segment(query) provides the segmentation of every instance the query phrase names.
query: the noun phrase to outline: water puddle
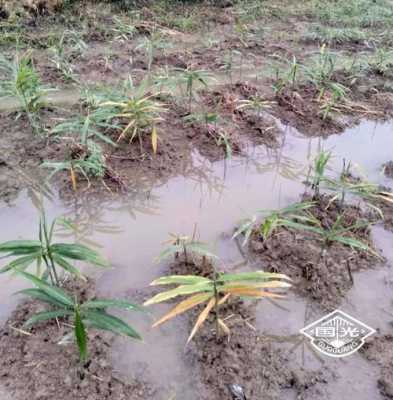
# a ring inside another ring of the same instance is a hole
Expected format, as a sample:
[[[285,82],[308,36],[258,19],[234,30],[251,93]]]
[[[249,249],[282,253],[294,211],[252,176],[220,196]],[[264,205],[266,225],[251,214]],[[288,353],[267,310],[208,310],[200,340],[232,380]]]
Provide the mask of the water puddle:
[[[164,273],[166,267],[153,262],[170,232],[191,234],[196,223],[199,238],[209,243],[211,248],[228,265],[244,261],[241,252],[230,238],[236,222],[251,215],[256,210],[282,207],[298,199],[304,188],[303,180],[308,169],[308,162],[321,148],[331,149],[334,155],[332,170],[340,171],[343,157],[360,166],[371,180],[392,186],[380,173],[381,164],[389,160],[393,146],[392,124],[366,122],[339,135],[332,136],[325,140],[319,138],[307,139],[291,129],[286,129],[281,149],[274,151],[261,147],[254,148],[246,158],[237,158],[212,164],[195,153],[194,164],[204,172],[198,176],[180,176],[159,187],[153,188],[137,196],[109,201],[85,202],[66,205],[56,198],[47,204],[47,212],[50,217],[65,214],[79,224],[81,237],[100,244],[102,253],[111,261],[112,269],[95,273],[99,293],[104,296],[124,297],[129,293],[145,288],[151,280]],[[165,396],[175,391],[179,398],[193,399],[192,394],[184,389],[192,386],[191,376],[196,379],[197,372],[190,374],[183,358],[183,347],[186,340],[186,324],[180,319],[156,330],[149,329],[151,321],[131,314],[130,321],[145,334],[146,344],[140,345],[117,338],[113,348],[113,360],[116,369],[126,376],[140,373],[141,365],[151,379],[163,387]],[[388,267],[354,274],[355,284],[343,305],[344,310],[383,332],[387,331],[390,318],[387,312],[391,307],[392,298],[391,273]],[[304,326],[308,308],[305,300],[291,295],[280,307],[266,301],[258,306],[256,328],[268,336],[275,337],[278,344],[290,337],[291,346],[299,340],[298,331]],[[374,372],[359,355],[341,361],[324,359],[327,364],[341,376],[335,385],[327,385],[327,398],[349,398],[355,395],[357,399],[379,399]],[[27,193],[23,193],[12,207],[0,207],[0,218],[5,228],[0,233],[0,241],[13,239],[35,237],[37,230],[37,213]],[[0,322],[4,323],[17,301],[11,294],[22,287],[20,280],[9,276],[1,276],[0,285],[3,300],[0,306]],[[390,249],[391,237],[381,228],[375,228],[376,245],[383,250],[388,262],[393,261],[393,254]],[[311,369],[321,365],[314,355],[308,354]],[[155,316],[161,314],[164,309],[154,309]]]

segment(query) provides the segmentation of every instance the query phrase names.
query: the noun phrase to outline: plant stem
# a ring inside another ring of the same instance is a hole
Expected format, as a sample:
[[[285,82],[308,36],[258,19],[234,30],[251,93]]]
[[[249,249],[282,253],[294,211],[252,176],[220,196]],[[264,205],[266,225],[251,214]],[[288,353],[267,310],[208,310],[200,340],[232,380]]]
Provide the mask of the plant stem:
[[[214,290],[215,302],[214,308],[215,312],[215,316],[216,332],[216,340],[217,342],[220,336],[219,325],[219,307],[218,303],[219,301],[219,297],[217,289],[217,274],[215,271],[214,275],[213,286]]]
[[[185,243],[183,243],[183,249],[185,261],[186,266],[188,263],[188,261],[187,248]]]
[[[51,267],[48,261],[46,256],[43,256],[43,259],[45,263],[48,273],[49,276],[52,284],[53,285],[55,286],[55,280],[53,276]]]

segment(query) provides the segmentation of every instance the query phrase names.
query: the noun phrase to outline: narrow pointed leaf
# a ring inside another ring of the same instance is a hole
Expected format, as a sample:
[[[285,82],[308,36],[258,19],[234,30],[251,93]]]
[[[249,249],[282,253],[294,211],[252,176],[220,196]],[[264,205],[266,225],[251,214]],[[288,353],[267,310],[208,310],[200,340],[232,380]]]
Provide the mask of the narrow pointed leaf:
[[[57,310],[55,311],[44,312],[38,313],[36,314],[29,319],[24,323],[24,326],[28,327],[37,323],[47,321],[53,319],[71,315],[73,315],[73,312],[69,310]]]
[[[54,253],[53,252],[52,257],[56,264],[58,265],[68,272],[86,281],[86,278],[81,274],[79,270],[58,254]]]
[[[26,289],[16,292],[15,295],[22,294],[20,295],[25,295],[44,302],[48,304],[53,305],[59,307],[64,307],[64,304],[56,300],[52,297],[48,295],[43,291],[40,289],[32,288],[28,288],[30,289]]]
[[[78,309],[76,309],[75,312],[75,335],[80,355],[80,359],[83,363],[87,358],[87,336],[85,328],[81,318],[80,313]]]
[[[50,285],[33,275],[22,271],[18,271],[19,275],[20,274],[32,282],[40,289],[46,293],[49,296],[53,298],[58,301],[64,305],[69,307],[73,307],[74,303],[70,297],[61,289]]]
[[[34,253],[26,256],[20,257],[12,261],[5,266],[0,269],[0,273],[3,273],[8,271],[14,269],[24,270],[25,269],[35,261],[37,261],[40,255],[41,255],[41,251],[36,253]]]
[[[21,250],[32,251],[36,251],[41,248],[41,244],[39,241],[27,240],[17,240],[15,241],[11,241],[5,242],[0,244],[0,252],[11,252]]]
[[[203,292],[213,292],[213,287],[211,282],[207,283],[201,283],[189,285],[183,285],[171,290],[160,293],[144,303],[145,306],[158,303],[174,298],[178,296],[191,294]]]
[[[118,300],[96,299],[98,300],[93,300],[85,302],[81,307],[83,309],[105,309],[111,307],[120,308],[132,311],[140,311],[144,312],[146,311],[144,307],[137,304],[132,303],[122,300]]]
[[[132,327],[119,318],[101,311],[96,311],[90,310],[83,313],[83,320],[87,320],[93,326],[97,328],[113,332],[113,333],[125,335],[136,339],[143,340],[139,333],[135,331]]]
[[[107,261],[102,258],[99,253],[91,249],[86,246],[79,244],[73,244],[59,243],[51,246],[51,251],[58,254],[63,257],[78,260],[85,261],[99,266],[106,267],[109,265]]]
[[[206,283],[211,281],[207,278],[197,276],[189,275],[174,275],[170,276],[162,277],[153,281],[150,285],[153,286],[158,285],[179,284],[184,285],[191,284]]]
[[[36,253],[41,250],[41,243],[38,241],[31,241],[22,240],[18,241],[11,241],[0,244],[0,253],[10,253],[9,256],[28,255],[32,255],[30,254]]]
[[[267,281],[275,279],[292,280],[287,275],[278,273],[273,273],[261,271],[256,271],[254,272],[245,272],[234,274],[223,274],[219,276],[218,281],[222,282],[239,281],[255,281],[253,282]]]
[[[218,320],[219,326],[223,329],[224,333],[228,336],[230,335],[230,330],[226,324],[219,318]]]
[[[157,153],[158,140],[158,136],[157,131],[155,125],[152,130],[151,137],[152,147],[154,155],[155,154]]]
[[[224,290],[224,292],[232,294],[239,296],[250,297],[260,298],[265,297],[279,298],[283,298],[285,296],[274,293],[268,292],[256,289],[242,288],[232,288],[234,289],[230,289]]]
[[[219,288],[220,291],[225,291],[228,289],[240,288],[247,289],[247,288],[252,289],[273,288],[288,288],[292,286],[288,282],[280,281],[273,281],[254,283],[237,282],[235,281],[236,282],[231,282],[226,284]]]
[[[200,328],[208,316],[211,310],[214,307],[216,299],[213,297],[206,306],[199,316],[187,341],[187,345],[189,343]]]
[[[208,300],[213,295],[210,293],[199,293],[179,303],[169,312],[165,315],[159,320],[153,324],[152,328],[156,327],[182,313]]]
[[[177,253],[181,253],[183,251],[183,247],[179,245],[171,245],[171,246],[165,249],[161,252],[160,253],[156,259],[157,261],[161,261]]]

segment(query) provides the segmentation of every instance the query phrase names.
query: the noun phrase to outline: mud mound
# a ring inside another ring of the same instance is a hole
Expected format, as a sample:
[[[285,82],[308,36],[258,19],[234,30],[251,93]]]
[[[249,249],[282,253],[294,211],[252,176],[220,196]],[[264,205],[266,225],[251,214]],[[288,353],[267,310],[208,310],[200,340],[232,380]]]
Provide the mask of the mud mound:
[[[24,323],[33,313],[45,310],[41,304],[34,302],[27,302],[17,308],[4,328],[0,330],[0,351],[2,355],[0,362],[0,380],[2,385],[11,395],[13,400],[24,400],[28,398],[34,400],[47,400],[51,399],[62,400],[95,400],[114,399],[135,400],[151,398],[154,392],[147,384],[136,381],[130,382],[123,382],[121,378],[116,376],[110,365],[110,348],[113,335],[100,333],[93,331],[89,331],[89,352],[91,359],[82,367],[78,362],[78,354],[74,343],[59,346],[58,342],[70,331],[70,327],[61,324],[59,329],[55,323],[41,323],[29,331],[30,335],[24,334],[12,328],[22,328]],[[89,298],[94,297],[92,288],[85,288],[80,290],[81,298]]]
[[[333,243],[324,257],[321,256],[321,247],[314,233],[289,230],[281,227],[272,237],[264,241],[257,231],[253,232],[249,245],[251,255],[265,270],[288,274],[294,281],[294,290],[303,296],[309,297],[326,309],[333,309],[339,304],[346,293],[352,285],[352,272],[372,267],[377,259],[372,255],[354,250],[337,242]],[[346,205],[341,212],[337,203],[331,204],[327,210],[328,197],[322,197],[320,202],[309,211],[321,222],[321,225],[325,228],[331,227],[339,215],[342,215],[344,227],[348,227],[356,223],[360,218],[364,217],[360,208],[354,206]],[[370,233],[368,229],[363,228],[356,231],[353,237],[366,243],[370,244]]]
[[[187,354],[192,362],[199,364],[202,377],[203,387],[198,389],[201,400],[220,399],[231,398],[229,386],[235,384],[241,385],[247,398],[254,399],[276,400],[282,398],[284,392],[293,391],[301,398],[321,384],[326,383],[326,371],[306,371],[299,365],[289,367],[289,354],[275,348],[269,340],[261,336],[246,322],[253,318],[254,308],[239,301],[235,301],[220,311],[227,316],[232,316],[227,320],[231,333],[229,337],[221,337],[218,341],[213,333],[214,323],[211,319],[196,336]]]

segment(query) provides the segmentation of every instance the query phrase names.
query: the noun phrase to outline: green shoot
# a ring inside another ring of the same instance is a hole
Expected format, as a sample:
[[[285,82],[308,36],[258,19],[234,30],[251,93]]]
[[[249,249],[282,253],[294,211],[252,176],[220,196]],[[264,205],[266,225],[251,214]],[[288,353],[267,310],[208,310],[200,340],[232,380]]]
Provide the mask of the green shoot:
[[[32,282],[37,287],[23,290],[17,293],[22,294],[40,301],[50,306],[50,310],[37,313],[32,316],[25,322],[24,326],[29,327],[38,323],[60,318],[65,318],[74,326],[73,332],[79,352],[81,362],[87,361],[88,357],[88,338],[87,329],[93,328],[108,331],[116,334],[130,337],[138,340],[142,340],[140,334],[124,321],[116,316],[108,313],[107,308],[113,308],[115,307],[132,311],[145,311],[142,307],[132,303],[122,300],[97,299],[80,303],[61,288],[52,286],[35,276],[25,272],[19,271],[22,276]]]
[[[77,268],[71,263],[76,260],[102,267],[107,267],[108,263],[94,250],[86,246],[79,244],[57,243],[53,243],[54,230],[57,222],[57,218],[49,225],[48,225],[44,211],[40,218],[38,240],[17,240],[5,242],[0,244],[0,253],[4,253],[6,257],[13,257],[13,260],[8,263],[0,269],[0,273],[4,273],[10,271],[24,271],[35,262],[37,270],[37,276],[46,278],[49,277],[53,285],[59,285],[58,267],[65,271],[82,279],[83,277]],[[45,265],[45,270],[41,271],[41,265]]]

